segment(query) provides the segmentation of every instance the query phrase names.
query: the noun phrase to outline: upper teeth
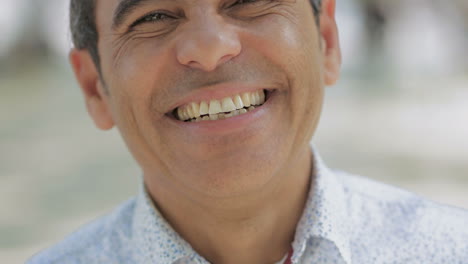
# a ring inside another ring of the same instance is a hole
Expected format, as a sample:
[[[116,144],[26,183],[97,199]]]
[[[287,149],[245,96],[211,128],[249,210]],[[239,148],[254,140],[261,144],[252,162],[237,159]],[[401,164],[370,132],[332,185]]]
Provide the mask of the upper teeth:
[[[231,97],[227,97],[220,100],[215,100],[189,103],[176,109],[178,119],[184,121],[192,120],[196,121],[207,120],[214,120],[231,117],[240,114],[246,113],[248,109],[253,110],[252,106],[257,106],[262,105],[265,101],[265,94],[263,90],[259,90],[254,92],[249,92],[235,95]]]

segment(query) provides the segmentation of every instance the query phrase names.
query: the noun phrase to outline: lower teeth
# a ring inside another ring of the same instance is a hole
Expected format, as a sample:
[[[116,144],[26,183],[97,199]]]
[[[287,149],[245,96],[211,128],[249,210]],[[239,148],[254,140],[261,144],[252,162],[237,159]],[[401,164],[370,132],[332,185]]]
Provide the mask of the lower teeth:
[[[257,107],[253,106],[248,107],[250,108],[245,108],[238,110],[233,111],[228,113],[223,113],[212,115],[207,115],[193,119],[185,121],[186,122],[193,122],[208,121],[221,120],[239,115],[241,115],[249,112],[255,109]]]

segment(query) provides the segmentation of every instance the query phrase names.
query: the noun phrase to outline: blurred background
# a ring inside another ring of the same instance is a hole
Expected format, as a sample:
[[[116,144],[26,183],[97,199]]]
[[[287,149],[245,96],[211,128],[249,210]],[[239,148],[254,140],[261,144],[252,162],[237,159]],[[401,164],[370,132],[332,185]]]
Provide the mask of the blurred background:
[[[322,121],[313,141],[329,166],[396,185],[442,203],[468,208],[468,0],[444,0],[338,0],[338,19],[344,60],[342,80],[335,86],[328,88]],[[79,89],[73,78],[66,56],[70,47],[67,16],[68,0],[0,0],[0,244],[0,263],[22,263],[35,252],[59,240],[79,226],[107,212],[121,202],[136,193],[140,172],[116,131],[102,132],[97,130],[87,115]]]

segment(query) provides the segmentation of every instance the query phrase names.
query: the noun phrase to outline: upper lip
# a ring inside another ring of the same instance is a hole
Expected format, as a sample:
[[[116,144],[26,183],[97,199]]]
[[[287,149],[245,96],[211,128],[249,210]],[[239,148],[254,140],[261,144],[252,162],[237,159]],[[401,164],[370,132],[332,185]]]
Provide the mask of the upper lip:
[[[224,98],[247,92],[251,92],[268,88],[257,85],[251,85],[236,83],[232,83],[228,84],[223,84],[215,85],[200,89],[193,92],[183,97],[172,105],[168,114],[172,113],[173,111],[182,106],[192,102],[200,102],[205,101],[209,103],[212,100],[220,100]]]

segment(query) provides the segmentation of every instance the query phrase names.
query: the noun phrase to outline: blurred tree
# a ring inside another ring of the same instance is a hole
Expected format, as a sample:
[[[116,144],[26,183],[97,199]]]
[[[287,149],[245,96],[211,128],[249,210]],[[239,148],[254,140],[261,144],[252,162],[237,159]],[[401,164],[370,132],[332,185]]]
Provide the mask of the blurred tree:
[[[42,23],[45,9],[48,8],[46,4],[47,1],[28,0],[28,7],[22,15],[23,19],[18,20],[25,25],[18,39],[14,48],[13,52],[16,56],[29,58],[34,57],[47,55],[50,51],[46,34],[45,36],[43,26],[45,25]]]
[[[361,0],[361,5],[364,10],[365,18],[364,22],[365,24],[366,34],[368,39],[367,43],[373,48],[370,49],[374,52],[377,50],[381,50],[383,39],[384,41],[385,26],[386,26],[389,14],[388,8],[385,8],[384,4],[382,4],[382,1],[376,0]]]
[[[447,38],[445,49],[455,51],[451,53],[461,53],[454,57],[452,56],[451,60],[459,60],[468,56],[468,50],[465,48],[459,48],[468,46],[468,0],[462,0],[447,1],[439,0],[414,0],[410,1],[400,0],[354,0],[364,15],[363,23],[365,52],[363,53],[366,69],[370,76],[375,76],[375,72],[385,72],[390,63],[385,59],[394,55],[387,55],[387,48],[392,45],[388,43],[389,27],[392,27],[392,33],[406,43],[408,49],[413,49],[413,54],[424,51],[419,49],[417,45],[407,42],[415,39],[407,34],[418,34],[418,31],[413,31],[418,27],[427,34],[432,31],[440,38]],[[419,6],[421,11],[424,10],[434,16],[435,20],[438,25],[432,29],[424,28],[432,26],[418,20],[419,14]],[[453,62],[458,65],[462,64],[468,69],[468,59]],[[406,24],[399,21],[404,18],[405,23],[411,23],[412,29],[406,29]],[[438,43],[424,43],[424,45],[438,45]],[[441,53],[451,54],[449,52],[439,49]],[[431,56],[434,54],[425,54],[420,57]],[[395,26],[400,27],[395,30]]]
[[[5,65],[12,69],[29,64],[34,63],[51,55],[50,37],[46,34],[44,19],[45,13],[50,7],[50,1],[46,0],[36,1],[38,0],[1,0],[16,8],[10,11],[14,14],[4,21],[5,26],[11,28],[15,28],[16,32],[8,35],[8,39],[9,45],[4,47],[1,63],[5,69]]]

